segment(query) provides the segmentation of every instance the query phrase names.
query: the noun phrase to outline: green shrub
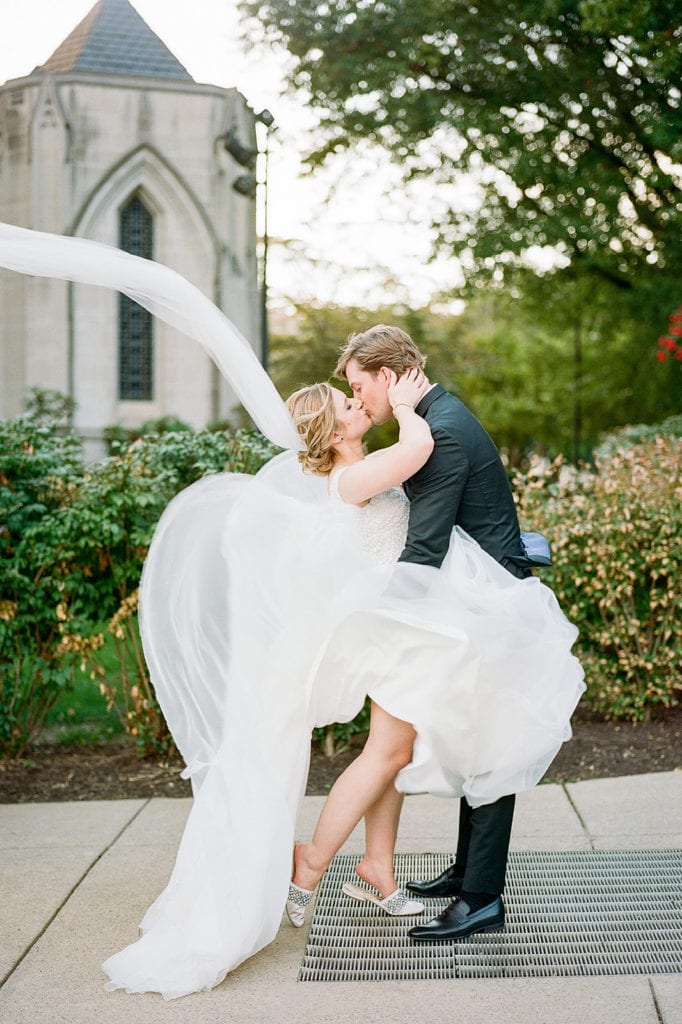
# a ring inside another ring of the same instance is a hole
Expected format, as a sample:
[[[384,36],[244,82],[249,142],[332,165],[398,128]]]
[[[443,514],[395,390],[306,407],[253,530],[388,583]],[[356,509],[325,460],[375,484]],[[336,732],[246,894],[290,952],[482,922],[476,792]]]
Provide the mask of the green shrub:
[[[206,474],[222,471],[255,472],[276,450],[259,435],[243,431],[228,433],[181,431],[148,434],[101,463],[83,467],[79,442],[65,421],[66,406],[52,393],[41,393],[22,417],[0,423],[0,737],[0,754],[19,755],[30,743],[61,694],[72,685],[75,672],[86,671],[102,686],[106,701],[117,709],[144,753],[167,749],[170,741],[153,694],[139,646],[135,613],[138,583],[144,558],[157,520],[170,499],[183,488]],[[106,634],[113,636],[118,654],[117,678],[99,661]]]
[[[541,576],[553,588],[565,612],[580,630],[577,651],[586,669],[586,701],[607,718],[644,719],[655,705],[670,706],[678,703],[682,681],[682,439],[660,435],[598,458],[594,470],[569,468],[559,460],[544,470],[537,465],[524,477],[517,475],[515,485],[522,526],[547,533],[552,545],[554,566]]]
[[[112,455],[119,454],[121,450],[126,448],[135,441],[144,436],[150,434],[175,433],[187,431],[193,433],[192,426],[174,416],[165,416],[145,421],[139,428],[127,428],[120,425],[112,425],[105,428],[103,432],[104,439],[107,445],[108,454]]]
[[[314,728],[313,733],[313,741],[318,743],[321,751],[325,756],[332,758],[346,749],[350,744],[353,736],[369,732],[370,722],[371,703],[369,697],[365,701],[364,706],[354,719],[344,723],[335,723],[322,727]]]
[[[52,392],[33,392],[25,414],[11,421],[0,421],[0,752],[21,752],[29,737],[41,728],[48,711],[73,678],[74,662],[67,652],[59,651],[60,627],[65,612],[64,591],[65,568],[61,560],[57,520],[58,513],[78,485],[82,468],[80,443],[67,426],[71,407]]]
[[[639,424],[623,427],[610,433],[601,439],[599,446],[594,451],[594,458],[602,464],[614,457],[618,452],[642,443],[653,440],[658,436],[673,438],[682,438],[682,414],[669,417],[659,424]]]

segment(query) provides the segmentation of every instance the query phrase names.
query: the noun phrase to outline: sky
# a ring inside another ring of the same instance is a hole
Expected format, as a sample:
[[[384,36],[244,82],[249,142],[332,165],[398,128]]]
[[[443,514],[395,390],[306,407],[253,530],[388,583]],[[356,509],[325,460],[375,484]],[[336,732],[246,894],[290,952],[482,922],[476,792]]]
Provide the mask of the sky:
[[[433,295],[460,282],[456,259],[430,262],[429,190],[422,182],[407,194],[395,166],[378,152],[336,162],[311,176],[304,173],[301,159],[316,119],[296,92],[283,90],[285,56],[271,51],[248,52],[241,40],[242,31],[234,0],[132,0],[134,7],[198,82],[238,88],[256,112],[267,106],[276,117],[277,131],[271,132],[268,183],[269,237],[269,294],[271,307],[287,308],[287,299],[371,306],[388,300],[418,306],[427,303]],[[94,5],[95,0],[2,0],[3,25],[0,37],[0,83],[28,74],[48,57]]]

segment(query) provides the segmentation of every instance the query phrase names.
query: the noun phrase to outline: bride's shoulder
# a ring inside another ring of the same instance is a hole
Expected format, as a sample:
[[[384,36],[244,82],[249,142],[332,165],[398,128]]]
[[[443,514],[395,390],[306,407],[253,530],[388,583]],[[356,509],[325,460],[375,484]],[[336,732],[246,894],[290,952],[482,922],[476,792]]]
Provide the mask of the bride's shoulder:
[[[328,491],[331,496],[342,500],[339,491],[339,483],[343,474],[349,467],[347,464],[333,468],[327,477],[327,481]]]

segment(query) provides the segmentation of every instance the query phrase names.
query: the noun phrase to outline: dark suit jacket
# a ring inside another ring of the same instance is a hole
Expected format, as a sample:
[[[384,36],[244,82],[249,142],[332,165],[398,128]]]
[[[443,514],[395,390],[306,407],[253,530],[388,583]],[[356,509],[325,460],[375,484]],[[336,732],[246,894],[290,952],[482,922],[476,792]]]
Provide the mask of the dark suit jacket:
[[[522,554],[518,521],[508,477],[494,443],[474,415],[455,397],[436,384],[418,403],[416,410],[428,423],[436,445],[427,463],[404,484],[411,504],[407,540],[400,560],[439,567],[447,552],[453,527],[458,525],[477,541],[483,549],[515,575],[521,577],[530,575],[529,570],[515,566],[508,558]]]

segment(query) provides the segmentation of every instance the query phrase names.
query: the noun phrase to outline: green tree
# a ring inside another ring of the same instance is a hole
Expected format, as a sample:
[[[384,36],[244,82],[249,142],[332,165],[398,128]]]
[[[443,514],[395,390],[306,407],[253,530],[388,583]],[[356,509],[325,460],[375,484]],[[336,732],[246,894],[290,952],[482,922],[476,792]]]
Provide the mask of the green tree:
[[[599,287],[586,279],[567,276],[558,292],[553,278],[535,276],[528,271],[514,277],[514,288],[477,294],[460,316],[427,309],[408,310],[399,306],[368,311],[350,307],[297,305],[297,332],[272,338],[271,373],[280,393],[287,395],[303,384],[330,379],[339,350],[350,333],[380,322],[394,323],[408,331],[427,356],[428,375],[458,396],[474,411],[515,466],[530,453],[563,454],[573,460],[587,458],[603,433],[626,424],[651,421],[676,412],[680,405],[680,367],[671,362],[664,366],[652,359],[648,372],[642,373],[641,349],[648,328],[628,297],[605,282]],[[396,440],[395,423],[371,430],[367,443],[371,450]]]
[[[457,190],[447,189],[433,195],[440,247],[459,256],[470,285],[495,280],[531,246],[553,247],[576,267],[611,282],[624,291],[636,290],[654,316],[651,333],[654,338],[678,301],[682,251],[682,180],[675,166],[682,154],[682,113],[679,86],[682,76],[682,32],[678,0],[491,0],[483,6],[469,0],[379,0],[339,0],[331,4],[316,0],[250,0],[242,3],[252,38],[284,46],[293,58],[290,80],[308,94],[310,102],[321,111],[320,144],[310,158],[314,165],[362,140],[385,147],[403,167],[406,178],[425,174],[434,185],[451,185],[464,173],[477,181],[479,200],[474,210],[458,204]]]
[[[316,382],[330,380],[337,362],[338,354],[350,334],[366,329],[380,315],[377,310],[369,313],[358,308],[330,305],[318,305],[294,302],[296,329],[294,334],[272,335],[270,353],[269,372],[280,393],[285,397],[302,386]]]
[[[562,440],[553,446],[574,461],[588,456],[602,433],[624,424],[656,421],[681,409],[682,381],[677,363],[662,364],[642,355],[642,349],[652,344],[651,312],[640,304],[641,292],[624,291],[607,281],[568,268],[557,282],[555,275],[536,275],[527,270],[516,273],[509,294],[496,296],[495,301],[503,318],[506,303],[512,323],[522,327],[529,342],[534,342],[531,357],[536,365],[529,368],[528,382],[539,377],[553,396],[547,430],[541,435],[551,448],[559,430]]]

